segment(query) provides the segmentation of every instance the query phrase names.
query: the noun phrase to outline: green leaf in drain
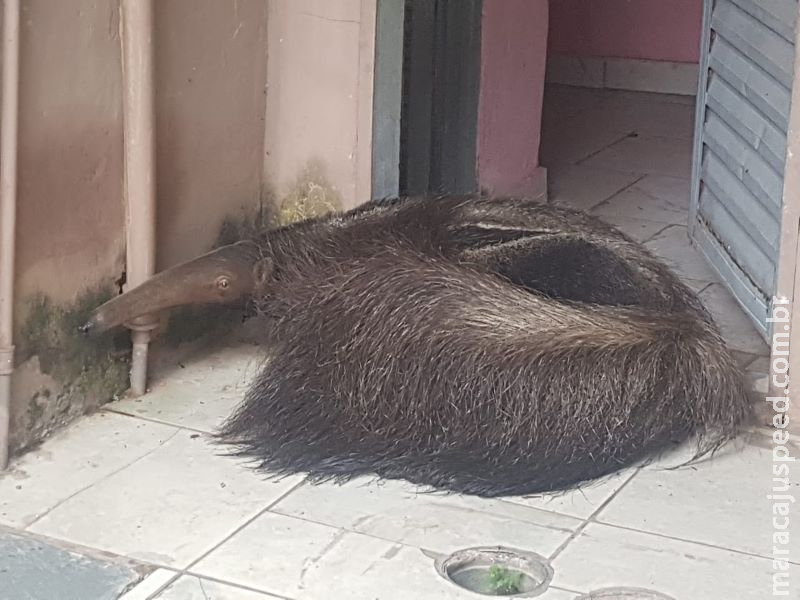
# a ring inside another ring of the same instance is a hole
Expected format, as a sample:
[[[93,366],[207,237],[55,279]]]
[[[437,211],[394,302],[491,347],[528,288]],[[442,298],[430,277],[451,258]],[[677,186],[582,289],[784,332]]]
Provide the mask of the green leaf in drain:
[[[488,572],[488,580],[492,593],[506,595],[520,593],[524,574],[518,571],[513,571],[505,567],[498,565],[492,565]]]

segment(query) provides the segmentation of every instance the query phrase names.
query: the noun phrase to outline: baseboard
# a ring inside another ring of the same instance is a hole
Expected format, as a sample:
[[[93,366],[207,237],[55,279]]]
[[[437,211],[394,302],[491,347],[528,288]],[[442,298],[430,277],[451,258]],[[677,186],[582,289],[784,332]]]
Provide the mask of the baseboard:
[[[546,75],[546,82],[585,87],[663,93],[694,96],[697,91],[699,68],[698,64],[634,59],[574,56],[570,55],[553,54],[548,57]]]

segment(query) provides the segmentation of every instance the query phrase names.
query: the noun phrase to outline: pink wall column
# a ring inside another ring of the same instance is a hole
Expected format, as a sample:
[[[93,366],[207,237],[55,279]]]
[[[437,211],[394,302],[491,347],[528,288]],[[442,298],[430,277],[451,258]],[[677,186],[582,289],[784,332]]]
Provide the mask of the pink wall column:
[[[614,57],[692,63],[698,63],[703,0],[551,0],[550,50],[556,53],[584,56]]]
[[[544,170],[539,167],[539,149],[548,31],[548,0],[485,0],[483,10],[482,33],[481,81],[478,124],[478,180],[480,188],[494,195],[513,194],[538,195],[544,193],[546,185]]]

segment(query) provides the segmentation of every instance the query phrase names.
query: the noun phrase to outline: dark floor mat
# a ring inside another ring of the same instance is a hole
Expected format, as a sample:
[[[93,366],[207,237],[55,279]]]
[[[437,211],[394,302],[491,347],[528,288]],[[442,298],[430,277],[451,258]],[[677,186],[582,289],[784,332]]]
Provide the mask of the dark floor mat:
[[[132,584],[143,575],[132,566],[86,556],[59,548],[39,540],[0,531],[0,600],[115,600]]]

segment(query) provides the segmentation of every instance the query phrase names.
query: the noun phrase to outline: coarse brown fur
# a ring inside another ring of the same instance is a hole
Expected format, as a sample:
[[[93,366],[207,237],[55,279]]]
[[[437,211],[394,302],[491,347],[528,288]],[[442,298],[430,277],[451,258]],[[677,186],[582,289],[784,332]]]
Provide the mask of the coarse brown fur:
[[[693,436],[703,455],[733,437],[750,415],[750,405],[734,362],[710,317],[693,293],[640,245],[584,213],[524,201],[447,197],[375,204],[264,233],[248,246],[248,259],[256,264],[252,298],[271,356],[234,415],[223,425],[218,438],[271,474],[307,473],[312,480],[345,479],[364,474],[403,479],[441,489],[485,496],[512,495],[564,489],[617,471]]]

